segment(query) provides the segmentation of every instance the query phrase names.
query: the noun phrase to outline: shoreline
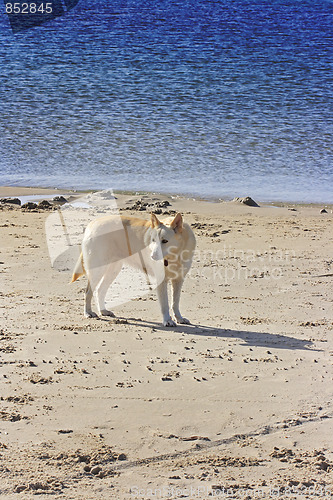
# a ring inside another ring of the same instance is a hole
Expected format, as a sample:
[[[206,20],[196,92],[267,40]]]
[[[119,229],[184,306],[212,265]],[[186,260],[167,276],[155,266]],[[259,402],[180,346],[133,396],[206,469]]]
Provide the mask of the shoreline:
[[[0,186],[0,198],[13,197],[23,198],[35,197],[33,198],[46,196],[48,197],[55,196],[71,196],[80,197],[92,192],[103,191],[94,189],[86,190],[67,189],[33,186]],[[206,197],[186,194],[151,191],[117,190],[113,190],[114,193],[123,196],[158,196],[169,197],[175,200],[189,200],[197,202],[205,202],[213,204],[234,202],[232,198],[224,198]],[[306,202],[288,201],[263,201],[259,199],[254,199],[261,207],[292,208],[292,207],[307,208],[325,208],[333,211],[333,203]],[[252,196],[250,194],[246,196]]]

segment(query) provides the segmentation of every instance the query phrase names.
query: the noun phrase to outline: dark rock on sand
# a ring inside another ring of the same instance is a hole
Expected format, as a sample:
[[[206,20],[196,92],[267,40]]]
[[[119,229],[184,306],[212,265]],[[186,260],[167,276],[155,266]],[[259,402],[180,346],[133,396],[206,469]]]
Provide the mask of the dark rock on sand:
[[[37,204],[32,202],[26,202],[28,203],[24,203],[21,207],[22,209],[27,210],[37,210]]]
[[[169,211],[163,210],[167,207],[171,206],[170,202],[168,200],[152,202],[153,201],[146,201],[142,199],[139,199],[132,205],[125,208],[127,210],[146,211],[155,213],[156,215],[169,213]]]
[[[50,202],[46,200],[43,200],[38,203],[38,208],[40,209],[44,209],[48,210],[53,208],[53,206]]]
[[[231,201],[241,203],[245,205],[255,207],[259,207],[259,205],[250,197],[246,197],[242,198],[240,197],[236,197]]]
[[[61,204],[60,205],[64,204],[68,202],[66,198],[62,196],[57,196],[53,198],[52,201],[57,204]]]
[[[324,208],[320,210],[320,213],[328,213],[326,209]]]
[[[13,204],[21,206],[21,202],[20,199],[16,198],[2,198],[0,201],[2,203]]]

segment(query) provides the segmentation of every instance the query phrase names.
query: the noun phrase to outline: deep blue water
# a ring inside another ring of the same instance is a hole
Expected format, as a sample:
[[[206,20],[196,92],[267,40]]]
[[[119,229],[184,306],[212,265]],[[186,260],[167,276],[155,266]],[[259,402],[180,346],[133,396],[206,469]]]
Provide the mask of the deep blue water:
[[[209,197],[229,197],[249,195],[260,201],[290,201],[333,202],[333,0],[150,0],[104,1],[80,0],[79,4],[64,16],[39,27],[13,35],[6,14],[1,14],[0,39],[1,67],[0,166],[0,184],[86,188],[105,188],[187,193]]]

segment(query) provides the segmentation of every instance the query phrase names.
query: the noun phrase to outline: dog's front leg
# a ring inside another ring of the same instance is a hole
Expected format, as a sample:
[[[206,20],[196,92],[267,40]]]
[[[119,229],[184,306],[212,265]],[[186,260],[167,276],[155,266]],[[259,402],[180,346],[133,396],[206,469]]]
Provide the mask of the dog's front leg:
[[[167,290],[167,282],[168,281],[164,280],[163,281],[157,288],[157,294],[162,314],[163,318],[163,326],[176,326],[176,324],[171,318],[169,311],[168,295]]]
[[[173,304],[172,306],[173,312],[177,322],[183,324],[190,324],[190,321],[182,316],[179,309],[180,296],[183,283],[183,278],[179,278],[181,279],[176,279],[172,280],[173,298]]]

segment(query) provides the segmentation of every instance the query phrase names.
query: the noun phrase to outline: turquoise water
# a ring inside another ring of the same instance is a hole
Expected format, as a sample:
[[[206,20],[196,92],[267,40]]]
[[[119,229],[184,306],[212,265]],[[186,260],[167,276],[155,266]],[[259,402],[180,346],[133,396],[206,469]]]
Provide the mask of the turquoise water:
[[[151,0],[139,2],[133,0],[108,2],[80,0],[79,4],[68,14],[49,23],[14,35],[4,14],[1,18],[0,50],[1,56],[1,155],[0,160],[1,184],[101,189],[105,188],[183,193],[207,197],[229,198],[248,195],[260,201],[276,201],[333,202],[333,158],[332,143],[333,121],[333,4],[332,0],[314,1],[287,0],[257,1],[196,0],[191,1]]]

